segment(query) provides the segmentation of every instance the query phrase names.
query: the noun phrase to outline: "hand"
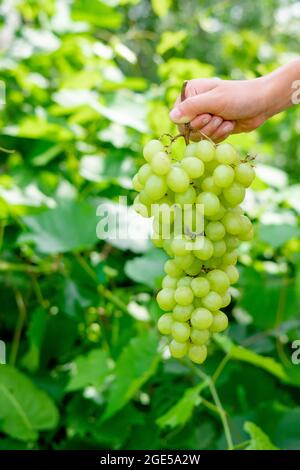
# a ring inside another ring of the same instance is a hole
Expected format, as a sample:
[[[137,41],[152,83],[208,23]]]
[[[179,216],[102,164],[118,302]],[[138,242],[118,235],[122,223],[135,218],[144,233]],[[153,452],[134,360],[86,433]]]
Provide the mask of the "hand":
[[[180,124],[189,122],[192,130],[190,136],[192,140],[200,140],[205,135],[217,142],[226,139],[229,134],[241,132],[248,132],[257,128],[268,118],[268,109],[266,87],[267,87],[266,78],[261,78],[245,81],[227,81],[215,78],[211,79],[200,79],[190,80],[187,84],[185,92],[186,98],[182,103],[179,98],[170,114],[171,119],[176,123]],[[179,126],[180,130],[183,130],[182,126]]]

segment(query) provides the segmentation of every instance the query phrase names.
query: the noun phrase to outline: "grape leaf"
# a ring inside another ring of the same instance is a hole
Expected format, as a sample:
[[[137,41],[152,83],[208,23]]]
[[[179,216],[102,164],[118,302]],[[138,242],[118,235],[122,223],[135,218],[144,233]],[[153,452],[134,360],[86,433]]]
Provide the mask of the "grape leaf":
[[[255,424],[251,422],[246,422],[244,425],[244,430],[249,434],[250,434],[251,439],[250,443],[246,448],[246,450],[279,450],[270,440],[268,436]]]
[[[284,382],[289,384],[293,384],[293,382],[287,374],[283,366],[271,357],[262,356],[248,349],[238,345],[233,344],[231,340],[227,337],[216,334],[214,337],[219,346],[227,353],[229,354],[231,359],[249,363],[253,365],[261,368],[265,370]]]
[[[12,437],[24,441],[37,440],[39,431],[55,428],[58,422],[59,415],[56,407],[53,402],[46,393],[40,390],[24,375],[11,366],[5,365],[0,366],[0,430]]]
[[[124,406],[135,394],[146,381],[155,373],[160,357],[157,352],[157,336],[153,333],[148,333],[139,337],[133,338],[125,348],[117,360],[115,371],[115,379],[111,387],[107,407],[103,416],[103,420],[112,416]]]
[[[129,278],[136,282],[142,283],[152,288],[156,286],[156,279],[164,275],[163,267],[167,257],[163,251],[157,249],[153,249],[147,253],[143,256],[133,258],[133,259],[126,262],[125,267],[125,272]]]
[[[98,387],[103,384],[104,381],[109,374],[110,370],[107,353],[99,349],[94,349],[84,355],[77,356],[71,364],[70,379],[65,390],[69,392],[82,389],[88,386],[93,386]]]
[[[161,428],[168,427],[174,428],[178,426],[183,426],[190,418],[192,414],[195,407],[201,403],[201,398],[199,395],[202,389],[206,387],[206,382],[202,382],[196,386],[192,388],[188,388],[184,393],[183,397],[169,410],[163,415],[156,420],[157,423]]]
[[[42,253],[60,253],[92,247],[97,240],[96,231],[96,214],[95,207],[84,201],[67,200],[60,201],[58,206],[54,209],[43,212],[34,216],[26,217],[23,219],[28,231],[20,235],[18,239],[18,243],[31,242],[35,244],[37,250]]]

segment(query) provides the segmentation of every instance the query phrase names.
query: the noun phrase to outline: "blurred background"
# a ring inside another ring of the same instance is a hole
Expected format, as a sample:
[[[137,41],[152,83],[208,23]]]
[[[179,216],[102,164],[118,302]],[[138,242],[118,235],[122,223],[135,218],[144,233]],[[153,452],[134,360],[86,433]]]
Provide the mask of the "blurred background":
[[[6,103],[1,105],[0,218],[1,259],[0,264],[0,318],[1,360],[8,366],[0,366],[0,449],[227,449],[232,441],[235,448],[300,449],[300,343],[299,301],[300,297],[300,148],[299,141],[300,119],[297,107],[271,119],[258,131],[229,138],[245,156],[248,152],[256,155],[257,177],[244,205],[255,226],[255,240],[241,247],[239,263],[242,278],[233,292],[234,301],[229,308],[230,329],[211,344],[209,358],[202,369],[168,358],[155,326],[160,313],[155,301],[155,292],[159,287],[165,255],[146,241],[137,245],[133,240],[99,240],[96,236],[96,206],[104,200],[114,209],[119,196],[128,196],[130,204],[135,196],[130,180],[142,162],[141,148],[151,138],[175,130],[167,116],[184,79],[218,76],[235,79],[257,77],[300,55],[300,6],[298,1],[278,0],[227,1],[165,0],[2,0],[0,8],[0,77],[6,90]]]

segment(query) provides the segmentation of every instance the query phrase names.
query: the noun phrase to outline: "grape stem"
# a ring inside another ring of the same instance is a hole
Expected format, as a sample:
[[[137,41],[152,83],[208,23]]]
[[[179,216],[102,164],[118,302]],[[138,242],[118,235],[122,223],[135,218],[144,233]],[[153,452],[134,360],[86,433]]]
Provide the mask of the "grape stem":
[[[226,413],[223,407],[216,388],[214,382],[211,377],[203,372],[199,368],[195,367],[194,369],[197,375],[203,379],[207,384],[208,388],[209,388],[219,414],[222,423],[227,444],[229,450],[233,450],[234,448],[232,437]]]
[[[190,134],[191,130],[190,123],[185,123],[184,126],[184,130],[183,134],[185,141],[186,145],[190,144],[189,143],[190,138]],[[183,102],[186,98],[186,87],[188,83],[188,82],[186,79],[183,83],[181,90],[181,102]]]

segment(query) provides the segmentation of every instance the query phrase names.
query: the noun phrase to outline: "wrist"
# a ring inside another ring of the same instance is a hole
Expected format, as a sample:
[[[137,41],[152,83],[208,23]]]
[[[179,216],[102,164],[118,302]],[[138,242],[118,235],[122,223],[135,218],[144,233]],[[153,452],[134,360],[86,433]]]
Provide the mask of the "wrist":
[[[281,67],[275,71],[259,79],[262,83],[263,93],[265,97],[264,101],[265,105],[265,113],[267,118],[271,117],[276,114],[290,107],[294,104],[296,104],[293,98],[296,88],[300,88],[298,83],[298,87],[296,81],[300,79],[300,59],[297,59]]]

